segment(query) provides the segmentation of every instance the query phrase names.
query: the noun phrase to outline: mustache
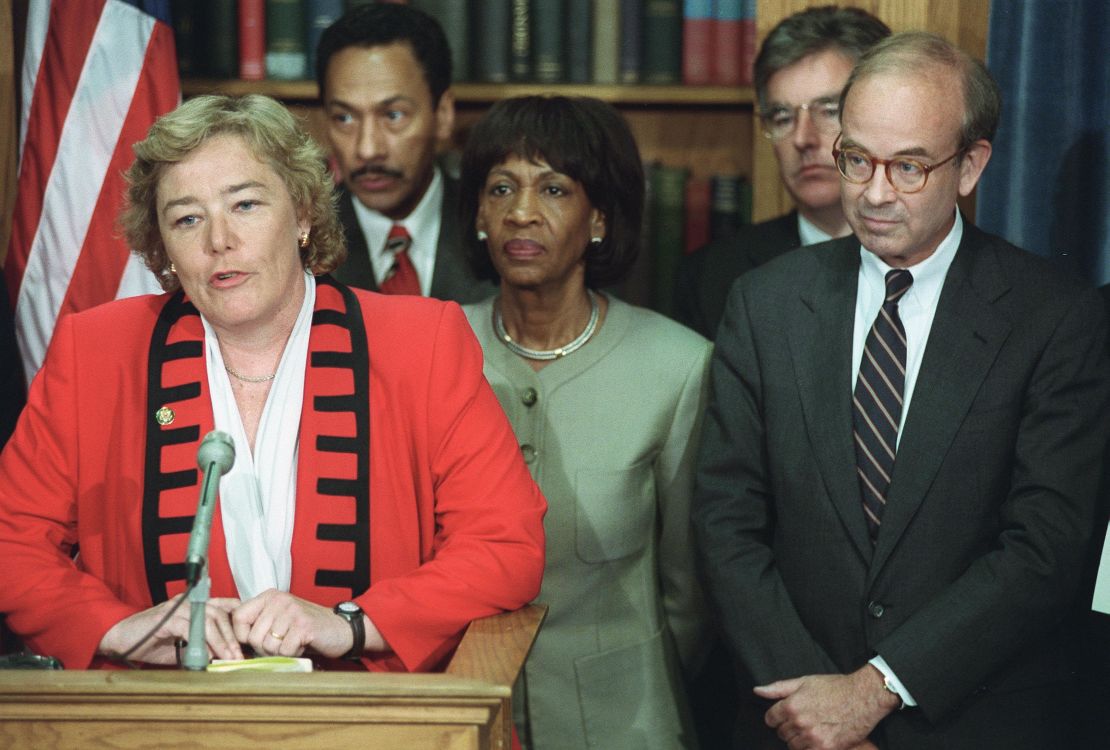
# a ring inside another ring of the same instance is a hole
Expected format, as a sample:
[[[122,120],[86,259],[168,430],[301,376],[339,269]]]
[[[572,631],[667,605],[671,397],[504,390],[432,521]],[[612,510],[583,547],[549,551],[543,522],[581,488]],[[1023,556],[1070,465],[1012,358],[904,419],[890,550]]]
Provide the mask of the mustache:
[[[403,174],[400,170],[394,169],[379,165],[366,165],[352,172],[350,177],[352,180],[367,176],[383,176],[398,179],[402,178]]]

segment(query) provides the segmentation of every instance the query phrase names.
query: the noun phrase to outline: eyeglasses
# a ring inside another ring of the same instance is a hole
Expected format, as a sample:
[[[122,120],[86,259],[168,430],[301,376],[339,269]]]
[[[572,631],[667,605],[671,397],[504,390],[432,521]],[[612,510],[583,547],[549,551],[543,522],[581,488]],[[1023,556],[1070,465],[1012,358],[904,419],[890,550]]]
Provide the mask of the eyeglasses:
[[[789,136],[796,130],[801,111],[808,112],[813,125],[821,134],[830,135],[839,132],[839,102],[837,98],[824,97],[813,100],[807,103],[794,106],[780,105],[773,105],[768,111],[759,113],[764,136],[773,141],[777,141]]]
[[[884,166],[887,180],[897,192],[908,194],[919,192],[925,187],[929,174],[936,169],[963,154],[967,150],[962,148],[942,161],[931,165],[927,165],[915,159],[904,157],[897,157],[893,159],[880,159],[856,148],[839,149],[840,135],[834,143],[832,153],[840,173],[847,182],[855,184],[866,184],[872,179],[876,166],[880,164]]]

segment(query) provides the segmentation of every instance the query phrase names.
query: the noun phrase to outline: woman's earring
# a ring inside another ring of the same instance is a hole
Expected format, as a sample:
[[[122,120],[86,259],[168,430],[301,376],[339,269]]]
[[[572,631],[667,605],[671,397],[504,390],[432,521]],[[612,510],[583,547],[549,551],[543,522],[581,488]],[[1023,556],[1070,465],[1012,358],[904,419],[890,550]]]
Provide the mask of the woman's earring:
[[[599,236],[593,236],[590,240],[590,244],[596,246],[600,245],[604,239]]]
[[[306,231],[301,234],[299,238],[299,247],[303,249],[308,247],[309,243],[309,232]]]
[[[174,274],[176,274],[177,273],[175,264],[171,261],[170,268],[170,272]]]
[[[484,231],[478,230],[476,234],[477,240],[480,242],[485,242],[488,238],[488,234]]]

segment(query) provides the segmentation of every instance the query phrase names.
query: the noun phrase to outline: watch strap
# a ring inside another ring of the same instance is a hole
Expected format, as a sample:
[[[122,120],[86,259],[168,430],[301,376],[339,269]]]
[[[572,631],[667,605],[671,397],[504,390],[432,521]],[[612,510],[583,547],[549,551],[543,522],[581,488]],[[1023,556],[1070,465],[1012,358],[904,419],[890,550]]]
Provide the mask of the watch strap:
[[[341,658],[348,659],[358,659],[362,657],[365,649],[365,641],[366,637],[365,624],[361,608],[355,605],[349,610],[341,609],[341,605],[336,605],[333,611],[347,621],[351,628],[353,637],[352,648]],[[354,604],[345,602],[342,604]]]

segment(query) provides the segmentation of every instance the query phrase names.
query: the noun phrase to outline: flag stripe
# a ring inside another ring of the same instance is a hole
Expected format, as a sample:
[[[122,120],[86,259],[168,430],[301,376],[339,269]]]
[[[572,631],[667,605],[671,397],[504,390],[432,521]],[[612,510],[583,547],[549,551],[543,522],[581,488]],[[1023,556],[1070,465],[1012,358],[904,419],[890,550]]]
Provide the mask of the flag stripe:
[[[12,239],[4,270],[15,302],[17,332],[28,383],[41,364],[58,315],[109,301],[120,294],[158,291],[156,280],[134,263],[115,225],[123,195],[122,173],[132,160],[131,144],[142,138],[155,117],[173,108],[180,99],[172,30],[136,5],[122,0],[70,0],[51,3],[32,0],[23,70],[24,126]],[[167,2],[143,3],[164,17],[168,11]]]
[[[124,204],[125,181],[122,175],[133,160],[132,144],[143,139],[150,124],[159,114],[175,107],[178,100],[178,90],[161,84],[169,77],[176,76],[172,31],[163,24],[154,24],[128,113],[123,121],[113,154],[106,170],[99,198],[90,218],[84,245],[78,258],[59,315],[86,308],[116,297],[124,270],[131,254],[118,238],[117,218]],[[139,293],[155,291],[148,276],[146,285]]]
[[[68,4],[63,18],[61,3],[50,3],[46,32],[37,39],[28,38],[28,45],[41,39],[42,47],[34,50],[25,63],[25,102],[30,102],[24,124],[25,139],[22,150],[11,238],[5,269],[12,299],[16,299],[43,209],[43,187],[55,164],[59,136],[63,129],[85,60],[87,51],[105,4],[101,0]],[[34,3],[30,14],[41,25],[44,3]],[[32,96],[26,98],[28,87]],[[33,73],[27,71],[34,64]]]

